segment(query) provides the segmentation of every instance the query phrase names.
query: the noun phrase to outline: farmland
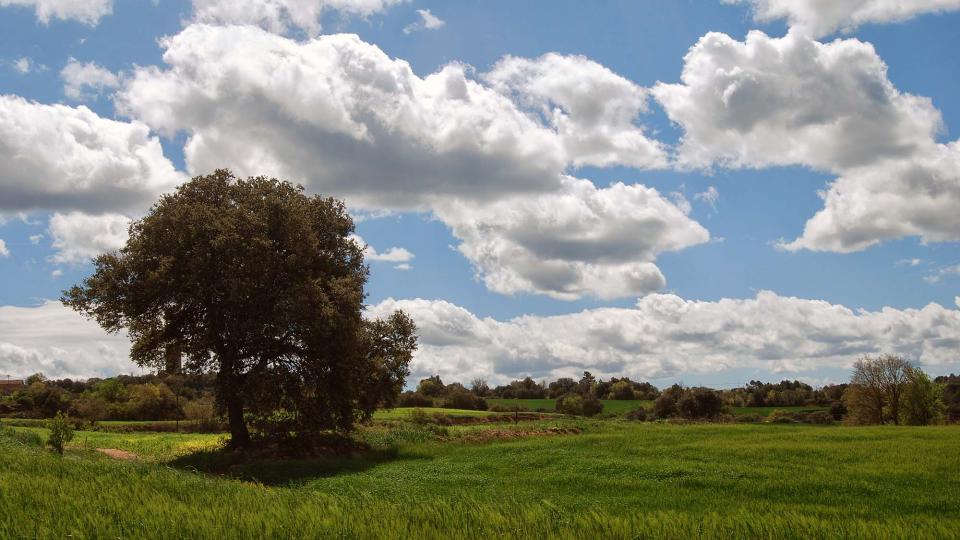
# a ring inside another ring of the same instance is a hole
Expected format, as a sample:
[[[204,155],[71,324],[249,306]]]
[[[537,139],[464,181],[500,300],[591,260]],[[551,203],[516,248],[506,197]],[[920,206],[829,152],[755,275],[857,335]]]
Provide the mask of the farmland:
[[[198,456],[211,456],[215,465],[220,435],[79,432],[63,458],[18,440],[45,437],[44,428],[8,428],[0,440],[0,522],[21,524],[0,531],[1,537],[145,537],[167,538],[396,537],[651,537],[947,537],[960,527],[960,479],[956,474],[960,452],[960,431],[954,427],[863,427],[754,424],[674,424],[556,418],[531,422],[456,426],[414,425],[395,410],[392,419],[362,428],[360,435],[370,442],[374,450],[349,457],[274,462],[249,462],[206,473]],[[115,461],[92,449],[115,448],[138,454],[135,461]]]

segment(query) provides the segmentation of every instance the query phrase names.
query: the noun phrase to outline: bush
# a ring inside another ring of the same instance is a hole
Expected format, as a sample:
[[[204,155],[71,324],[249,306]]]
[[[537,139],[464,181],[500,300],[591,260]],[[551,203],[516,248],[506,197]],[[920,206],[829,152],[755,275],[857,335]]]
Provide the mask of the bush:
[[[417,392],[406,392],[401,394],[397,402],[398,407],[433,407],[433,402],[431,398],[424,394]]]
[[[454,424],[453,418],[448,415],[441,413],[432,413],[432,422],[440,426],[450,426]]]
[[[422,425],[430,423],[430,418],[428,414],[420,408],[416,408],[410,412],[410,420],[415,424]]]
[[[487,403],[485,399],[481,398],[466,390],[456,389],[449,392],[445,397],[442,403],[444,408],[472,410],[487,410]]]
[[[664,392],[654,401],[653,414],[656,418],[668,418],[676,415],[677,409],[675,397],[670,393]]]
[[[735,416],[735,421],[741,423],[757,423],[762,422],[764,418],[758,414],[752,413],[754,414],[749,414],[739,415]]]
[[[629,411],[624,415],[625,419],[633,421],[646,421],[648,416],[647,410],[643,407],[639,407],[639,408]]]
[[[683,396],[677,401],[677,408],[681,416],[688,419],[713,419],[719,416],[723,409],[723,402],[718,392],[707,388],[692,388],[684,391]]]
[[[558,400],[556,406],[556,411],[567,414],[581,416],[594,416],[602,411],[603,405],[599,400],[592,396],[585,397],[575,393],[569,393]]]
[[[794,414],[783,410],[778,409],[771,412],[767,417],[766,421],[769,423],[796,423],[797,421]]]
[[[804,415],[802,421],[806,423],[826,425],[834,423],[834,415],[827,411],[819,411],[808,413]]]
[[[50,434],[47,442],[58,454],[63,455],[65,445],[73,439],[74,435],[74,431],[70,419],[61,412],[58,412],[54,418],[49,423]]]
[[[844,402],[838,400],[831,403],[829,411],[833,418],[833,419],[838,421],[842,420],[847,413],[847,407],[842,403]]]

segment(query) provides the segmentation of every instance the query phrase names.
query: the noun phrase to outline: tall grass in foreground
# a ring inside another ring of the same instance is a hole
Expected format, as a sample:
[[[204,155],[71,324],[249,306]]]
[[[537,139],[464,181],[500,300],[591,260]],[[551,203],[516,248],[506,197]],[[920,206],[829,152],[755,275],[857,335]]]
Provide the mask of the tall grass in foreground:
[[[36,537],[123,538],[489,538],[951,538],[960,530],[960,430],[953,428],[860,428],[754,425],[667,425],[597,422],[583,435],[544,437],[480,444],[426,442],[401,446],[390,460],[357,458],[348,466],[314,469],[299,477],[293,475],[275,487],[189,472],[154,463],[118,462],[76,449],[64,458],[0,434],[0,538]]]

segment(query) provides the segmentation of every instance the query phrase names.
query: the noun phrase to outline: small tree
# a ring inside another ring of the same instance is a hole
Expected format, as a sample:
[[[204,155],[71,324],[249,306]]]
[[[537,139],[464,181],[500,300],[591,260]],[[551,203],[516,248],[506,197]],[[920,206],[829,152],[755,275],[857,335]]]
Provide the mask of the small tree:
[[[65,445],[74,438],[74,431],[68,417],[59,411],[49,424],[50,434],[47,442],[58,454],[63,455]]]
[[[852,418],[871,423],[882,423],[891,420],[895,425],[900,422],[903,393],[908,381],[908,374],[912,367],[911,363],[899,356],[887,354],[874,358],[865,356],[854,363],[854,372],[851,378],[851,387],[858,387],[852,391],[849,387],[844,396],[850,395],[844,400]]]
[[[940,387],[931,380],[928,375],[918,368],[912,368],[907,373],[908,382],[903,394],[902,419],[904,423],[911,425],[927,425],[935,422],[942,412],[941,391]]]
[[[487,380],[479,377],[472,379],[471,386],[471,390],[476,396],[481,397],[487,397],[490,393],[490,389]]]

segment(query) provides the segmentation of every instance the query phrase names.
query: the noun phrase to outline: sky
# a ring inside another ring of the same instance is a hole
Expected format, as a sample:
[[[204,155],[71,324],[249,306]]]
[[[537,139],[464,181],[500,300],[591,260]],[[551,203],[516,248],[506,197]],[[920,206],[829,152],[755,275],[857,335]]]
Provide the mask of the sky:
[[[347,201],[371,268],[366,313],[373,318],[403,308],[419,323],[420,341],[410,380],[438,373],[446,381],[577,378],[583,371],[650,381],[732,387],[754,380],[798,379],[817,385],[847,380],[852,362],[864,354],[899,353],[935,375],[960,371],[960,76],[960,0],[667,0],[580,2],[341,0],[0,0],[0,375],[86,378],[142,372],[128,360],[129,341],[122,335],[110,335],[57,302],[62,290],[90,275],[92,256],[122,247],[129,222],[143,216],[157,197],[196,175],[227,167],[239,175],[272,175]]]

